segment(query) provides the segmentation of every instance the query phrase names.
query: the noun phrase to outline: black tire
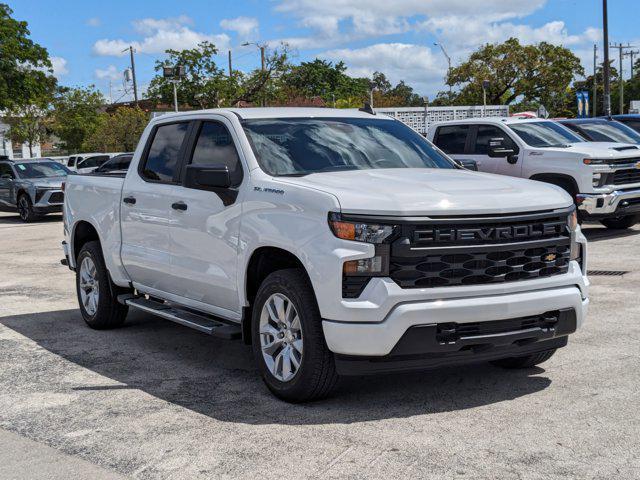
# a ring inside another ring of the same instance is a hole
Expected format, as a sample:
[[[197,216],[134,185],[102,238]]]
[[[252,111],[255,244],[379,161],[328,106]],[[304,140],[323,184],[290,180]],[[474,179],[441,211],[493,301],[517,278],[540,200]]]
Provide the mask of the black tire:
[[[304,402],[324,398],[330,395],[338,381],[333,354],[328,348],[324,338],[320,314],[312,287],[304,271],[297,269],[283,269],[270,274],[260,285],[252,310],[252,342],[255,361],[263,379],[270,391],[280,399],[294,403]],[[300,319],[304,350],[298,371],[291,380],[284,382],[275,377],[268,368],[262,353],[259,329],[261,313],[265,303],[274,294],[284,295],[293,303]]]
[[[17,207],[18,213],[21,219],[25,223],[29,223],[37,220],[38,216],[34,211],[32,203],[29,194],[23,193],[19,195],[17,202]]]
[[[76,263],[76,284],[77,294],[80,310],[83,317],[88,326],[94,329],[109,329],[119,327],[124,323],[128,311],[128,307],[117,302],[117,294],[126,292],[126,289],[121,289],[112,283],[104,261],[99,241],[91,241],[84,244],[78,255]],[[96,311],[92,314],[88,312],[81,299],[81,289],[80,285],[81,265],[85,258],[89,258],[95,266],[96,273],[96,277],[98,281],[98,298]]]
[[[519,369],[530,368],[546,361],[550,359],[556,351],[556,349],[552,349],[521,357],[514,357],[496,360],[491,362],[494,365],[508,369]]]
[[[614,218],[609,218],[601,220],[601,222],[606,228],[611,229],[622,230],[630,228],[634,226],[640,220],[640,216],[636,215],[629,215],[624,217]]]

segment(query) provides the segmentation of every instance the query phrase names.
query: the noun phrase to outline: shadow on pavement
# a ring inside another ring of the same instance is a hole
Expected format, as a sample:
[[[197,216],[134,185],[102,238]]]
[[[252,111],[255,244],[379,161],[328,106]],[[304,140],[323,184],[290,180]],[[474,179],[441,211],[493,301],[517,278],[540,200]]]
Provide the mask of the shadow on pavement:
[[[47,350],[83,368],[92,370],[115,381],[120,385],[52,385],[52,389],[74,391],[100,391],[138,389],[158,398],[222,421],[252,424],[284,424],[297,425],[364,422],[379,419],[408,417],[425,414],[461,410],[513,399],[543,390],[550,385],[551,379],[539,375],[545,372],[542,368],[517,371],[502,370],[486,364],[401,375],[345,378],[333,398],[304,405],[290,405],[276,399],[267,390],[254,367],[250,348],[237,341],[233,342],[217,339],[151,316],[132,313],[123,328],[109,331],[95,331],[86,327],[77,309],[3,317],[0,323],[37,343]],[[40,355],[41,371],[45,376],[47,356]]]
[[[633,236],[640,235],[640,230],[636,228],[637,229],[614,230],[605,228],[595,224],[591,225],[585,223],[582,227],[582,231],[589,242],[592,242]]]
[[[0,225],[37,225],[43,223],[62,222],[62,214],[48,214],[43,216],[32,222],[28,223],[24,223],[17,214],[13,215],[13,214],[3,212],[0,216]]]

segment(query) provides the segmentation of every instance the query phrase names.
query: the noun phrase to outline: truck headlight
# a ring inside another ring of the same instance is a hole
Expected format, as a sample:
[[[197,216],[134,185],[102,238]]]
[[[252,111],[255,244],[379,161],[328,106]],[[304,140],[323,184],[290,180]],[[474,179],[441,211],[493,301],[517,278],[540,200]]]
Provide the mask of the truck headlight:
[[[348,276],[387,276],[389,271],[390,241],[392,240],[397,228],[395,225],[376,223],[368,223],[343,219],[340,214],[333,212],[329,214],[329,224],[332,231],[335,236],[341,239],[373,244],[375,245],[375,253],[373,257],[362,259],[346,261],[343,266],[343,275]]]
[[[342,239],[362,242],[366,243],[379,244],[384,243],[394,232],[397,226],[374,223],[355,222],[342,220],[341,214],[335,213],[329,213],[329,224],[335,236]]]

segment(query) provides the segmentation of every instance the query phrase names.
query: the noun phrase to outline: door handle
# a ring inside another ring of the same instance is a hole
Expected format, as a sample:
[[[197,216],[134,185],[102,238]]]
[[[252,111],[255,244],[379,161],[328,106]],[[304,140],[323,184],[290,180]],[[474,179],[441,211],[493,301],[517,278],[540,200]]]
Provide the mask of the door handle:
[[[180,202],[176,202],[172,204],[172,208],[175,210],[177,210],[186,211],[188,207],[187,204],[181,201]]]
[[[124,197],[123,200],[123,202],[127,204],[132,205],[136,204],[136,198],[134,197]]]

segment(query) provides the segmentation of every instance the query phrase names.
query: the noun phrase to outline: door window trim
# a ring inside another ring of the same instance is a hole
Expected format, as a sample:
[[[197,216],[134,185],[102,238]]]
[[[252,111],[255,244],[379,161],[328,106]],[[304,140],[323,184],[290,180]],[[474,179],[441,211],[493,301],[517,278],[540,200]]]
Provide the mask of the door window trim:
[[[181,183],[181,175],[186,149],[193,127],[194,120],[181,120],[169,122],[159,123],[155,125],[149,135],[140,160],[138,164],[137,173],[142,180],[148,183],[154,183],[176,185]],[[176,167],[171,181],[151,179],[144,175],[144,168],[147,162],[150,149],[159,128],[170,125],[175,125],[178,124],[187,124],[187,129],[178,152],[178,158],[176,162]]]

